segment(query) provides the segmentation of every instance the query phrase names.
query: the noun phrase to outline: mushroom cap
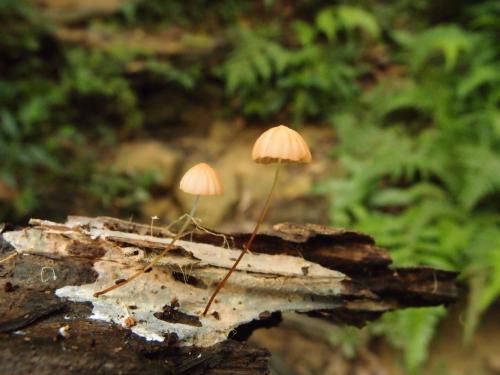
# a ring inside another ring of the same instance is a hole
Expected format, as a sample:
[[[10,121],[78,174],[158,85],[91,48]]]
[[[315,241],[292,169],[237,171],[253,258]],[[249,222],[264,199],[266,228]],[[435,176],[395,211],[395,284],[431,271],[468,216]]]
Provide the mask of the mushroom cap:
[[[192,167],[185,173],[180,182],[179,188],[186,193],[196,195],[218,195],[222,194],[222,187],[219,176],[212,167],[205,163],[199,163]]]
[[[303,163],[308,163],[312,161],[311,153],[307,144],[303,138],[298,132],[283,125],[280,125],[269,129],[259,136],[253,147],[252,154],[252,159],[258,163],[268,164],[279,160]]]

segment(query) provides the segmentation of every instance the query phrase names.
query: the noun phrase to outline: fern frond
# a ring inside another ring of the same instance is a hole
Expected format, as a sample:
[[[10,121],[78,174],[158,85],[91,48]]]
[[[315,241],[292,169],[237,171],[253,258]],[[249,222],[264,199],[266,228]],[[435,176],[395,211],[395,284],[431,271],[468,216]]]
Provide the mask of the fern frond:
[[[411,44],[413,59],[412,65],[414,70],[418,70],[422,68],[427,60],[437,53],[441,54],[444,58],[444,67],[446,71],[451,71],[457,65],[459,57],[463,54],[471,51],[476,39],[475,35],[455,25],[441,25],[425,31],[416,37]]]
[[[462,99],[467,97],[476,90],[480,87],[484,85],[492,85],[500,83],[500,71],[497,66],[489,65],[481,65],[474,68],[469,75],[464,78],[460,83],[458,87],[457,95]]]
[[[329,40],[334,39],[338,26],[336,21],[336,17],[334,9],[329,7],[320,11],[317,15],[315,20],[315,24],[318,30],[326,35]]]
[[[346,5],[338,5],[338,6],[323,8],[317,15],[315,21],[316,26],[320,32],[325,34],[329,40],[333,40],[335,37],[337,32],[343,30],[350,32],[357,30],[364,32],[371,37],[376,38],[380,35],[380,29],[376,19],[372,14],[359,7]]]
[[[355,29],[359,29],[365,32],[372,37],[375,38],[379,37],[380,31],[379,26],[374,16],[370,13],[361,8],[352,6],[342,5],[337,8],[337,18],[339,22],[339,25],[349,31],[351,31]]]
[[[446,310],[442,307],[437,307],[433,308],[429,308],[409,309],[386,314],[382,319],[381,325],[375,327],[375,332],[382,330],[386,333],[390,341],[397,347],[404,348],[404,358],[405,366],[408,370],[409,374],[420,374],[422,366],[428,355],[430,344],[438,324],[441,319],[445,314]]]
[[[385,116],[402,109],[414,109],[423,113],[429,113],[433,108],[435,104],[435,92],[430,92],[423,86],[410,79],[399,80],[383,81],[372,91],[363,98],[372,105],[374,113],[381,119]]]
[[[273,74],[281,73],[288,66],[289,55],[286,49],[277,43],[269,39],[260,36],[250,30],[242,29],[238,31],[235,41],[235,47],[222,68],[226,82],[226,89],[229,94],[233,94],[239,90],[250,90],[255,87],[260,83],[269,81]]]
[[[460,148],[465,169],[463,179],[464,183],[459,192],[458,199],[466,210],[470,210],[482,199],[490,194],[500,192],[500,154],[483,147],[477,147],[469,146]]]
[[[479,322],[480,317],[493,302],[499,298],[500,294],[500,227],[497,218],[494,226],[495,220],[487,217],[483,217],[476,220],[476,231],[472,237],[466,252],[467,258],[467,265],[463,271],[468,279],[469,289],[469,299],[466,312],[464,331],[464,341],[469,342]]]

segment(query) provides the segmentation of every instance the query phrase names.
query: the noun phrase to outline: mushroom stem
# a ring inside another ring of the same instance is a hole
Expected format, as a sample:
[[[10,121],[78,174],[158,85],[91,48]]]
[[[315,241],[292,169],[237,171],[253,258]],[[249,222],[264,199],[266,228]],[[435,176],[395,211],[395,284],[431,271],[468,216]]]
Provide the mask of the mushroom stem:
[[[202,314],[204,317],[207,314],[217,294],[219,293],[242,259],[246,252],[250,250],[254,240],[262,223],[267,215],[270,206],[271,198],[277,184],[282,163],[282,159],[279,159],[277,164],[271,189],[266,199],[265,203],[255,227],[249,239],[243,248],[239,256],[234,263],[224,278],[219,284],[211,296]]]
[[[155,266],[162,257],[172,248],[176,241],[182,237],[184,233],[187,228],[190,221],[194,216],[197,208],[200,197],[200,195],[196,195],[193,205],[188,217],[187,216],[180,230],[167,247],[159,254],[154,258],[148,266],[144,268],[143,272],[149,272],[150,269]]]
[[[2,263],[6,262],[11,259],[18,255],[18,252],[16,251],[13,253],[12,253],[4,258],[5,259],[0,260],[0,263]]]
[[[123,281],[119,283],[102,290],[94,293],[94,297],[98,297],[111,291],[127,284],[140,276],[145,273],[149,272],[167,252],[171,250],[174,246],[175,242],[181,238],[184,234],[187,228],[191,218],[194,217],[199,201],[200,195],[196,195],[192,208],[189,214],[186,218],[181,228],[177,234],[173,237],[171,241],[162,252],[155,257],[149,264],[142,269]]]

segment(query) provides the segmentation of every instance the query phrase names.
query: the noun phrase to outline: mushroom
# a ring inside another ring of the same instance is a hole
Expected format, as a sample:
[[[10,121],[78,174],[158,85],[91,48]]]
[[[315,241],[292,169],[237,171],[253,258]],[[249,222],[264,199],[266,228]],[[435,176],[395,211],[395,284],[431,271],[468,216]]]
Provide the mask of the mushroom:
[[[187,171],[182,178],[179,185],[179,188],[186,193],[198,196],[202,195],[222,195],[222,188],[219,177],[215,171],[215,170],[205,163],[199,163]]]
[[[190,219],[194,217],[198,204],[200,196],[207,195],[218,195],[222,194],[222,186],[218,175],[215,170],[205,163],[199,163],[188,170],[181,179],[179,187],[184,192],[195,196],[191,211],[185,218],[183,225],[177,234],[173,237],[171,241],[162,252],[155,257],[148,265],[128,278],[119,283],[102,290],[98,292],[94,293],[94,297],[98,297],[110,291],[118,288],[130,282],[141,275],[151,270],[166,253],[172,249],[176,241],[182,237],[188,226]]]
[[[249,251],[259,229],[268,212],[272,195],[276,187],[282,163],[288,162],[311,163],[312,157],[308,145],[298,132],[283,125],[280,125],[269,129],[262,134],[255,143],[252,150],[252,159],[257,163],[267,164],[276,162],[277,166],[271,188],[255,227],[249,239],[243,248],[240,254],[224,278],[219,284],[211,296],[206,306],[202,315],[205,317],[216,296],[224,286],[227,281],[238,265],[247,251]]]

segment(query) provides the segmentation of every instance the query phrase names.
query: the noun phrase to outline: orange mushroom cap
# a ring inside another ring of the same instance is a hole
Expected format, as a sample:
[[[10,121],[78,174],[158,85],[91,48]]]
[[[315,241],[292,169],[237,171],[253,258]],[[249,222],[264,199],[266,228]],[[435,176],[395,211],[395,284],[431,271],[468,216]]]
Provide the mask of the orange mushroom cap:
[[[186,193],[196,195],[218,195],[222,194],[222,187],[219,176],[212,167],[205,163],[198,163],[187,171],[182,178],[179,185],[180,189]]]
[[[279,160],[286,161],[290,161],[302,163],[308,163],[312,161],[311,153],[307,144],[303,138],[298,132],[283,125],[281,125],[271,128],[266,131],[258,138],[253,147],[252,154],[252,159],[258,163],[268,164]]]

